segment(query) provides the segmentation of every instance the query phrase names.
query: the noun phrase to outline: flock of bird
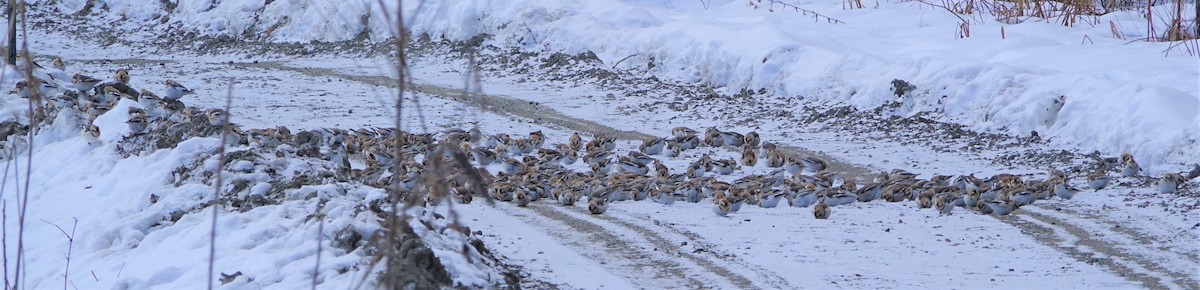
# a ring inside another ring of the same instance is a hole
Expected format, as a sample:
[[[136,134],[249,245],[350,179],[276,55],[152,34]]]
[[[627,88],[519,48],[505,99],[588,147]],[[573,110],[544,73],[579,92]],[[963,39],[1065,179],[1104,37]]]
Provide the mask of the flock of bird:
[[[635,151],[618,152],[616,139],[597,132],[586,139],[576,132],[564,143],[548,144],[546,136],[539,130],[517,138],[504,134],[484,134],[477,128],[419,135],[392,128],[326,129],[292,132],[285,127],[243,130],[230,123],[228,145],[255,148],[286,148],[287,153],[330,161],[337,175],[344,180],[382,188],[398,187],[408,193],[427,191],[434,186],[423,181],[423,173],[437,174],[446,193],[440,197],[430,196],[420,202],[437,203],[449,200],[465,204],[480,196],[524,206],[544,200],[570,207],[586,201],[588,212],[601,215],[614,203],[649,200],[667,205],[679,202],[708,203],[719,217],[738,212],[745,204],[771,209],[783,205],[811,209],[815,218],[826,219],[832,214],[831,208],[858,202],[914,202],[919,209],[931,208],[948,215],[957,208],[981,214],[1005,215],[1039,200],[1055,198],[1070,199],[1080,191],[1072,183],[1072,177],[1051,167],[1048,171],[1049,178],[1041,180],[1005,173],[979,179],[972,175],[937,175],[924,179],[901,169],[882,172],[861,184],[828,169],[827,163],[819,158],[792,156],[752,131],[745,134],[708,128],[701,132],[684,126],[673,129],[669,137],[644,139]],[[201,111],[186,107],[179,99],[194,92],[171,79],[162,83],[163,96],[130,87],[128,70],[118,69],[107,82],[76,73],[71,78],[72,87],[61,87],[36,76],[37,93],[24,80],[17,83],[16,90],[21,97],[50,96],[34,113],[36,120],[51,120],[58,112],[71,111],[87,116],[80,133],[92,143],[99,142],[100,128],[92,123],[98,116],[108,113],[120,99],[128,99],[139,105],[129,107],[127,125],[132,137],[151,133],[178,140],[216,135],[226,123],[226,113],[220,109]],[[1117,176],[1134,177],[1142,171],[1131,154],[1101,159],[1083,184],[1093,190],[1105,189]],[[1188,174],[1168,173],[1157,181],[1157,193],[1173,193],[1189,180],[1200,176],[1200,166]],[[706,148],[683,169],[670,170],[662,161],[685,158],[684,152]],[[66,66],[56,57],[53,71],[39,68],[41,76],[58,80]],[[742,167],[759,167],[770,173],[731,176]],[[728,149],[741,157],[715,158],[709,154]],[[438,164],[448,164],[456,170],[438,171],[428,170]]]

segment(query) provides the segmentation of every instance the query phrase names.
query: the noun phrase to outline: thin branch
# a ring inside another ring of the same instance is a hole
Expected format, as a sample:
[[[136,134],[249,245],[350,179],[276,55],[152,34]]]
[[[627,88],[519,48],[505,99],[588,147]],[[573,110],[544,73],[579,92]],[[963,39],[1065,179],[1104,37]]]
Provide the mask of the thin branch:
[[[234,82],[234,78],[229,78],[228,82],[225,106],[225,112],[222,125],[220,143],[218,146],[218,162],[212,202],[213,203],[212,222],[210,234],[210,244],[208,266],[208,289],[211,290],[214,286],[214,279],[215,249],[218,214],[221,205],[219,201],[220,194],[223,181],[222,174],[225,164],[226,143],[231,126],[229,121],[231,113],[232,94]]]
[[[50,222],[43,219],[42,221],[55,227],[60,230],[64,236],[66,236],[68,240],[68,250],[65,258],[66,260],[66,264],[63,275],[64,279],[64,290],[69,289],[69,270],[74,239],[75,232],[77,228],[78,219],[73,217],[74,222],[73,223],[72,231],[68,233],[60,226],[56,224]]]
[[[830,23],[841,24],[845,24],[846,22],[824,15],[812,10],[805,9],[800,7],[796,4],[792,4],[784,2],[781,0],[769,0],[769,4],[773,7],[776,3],[777,4],[786,8],[790,8],[798,12],[801,12],[805,15],[812,14],[817,21],[822,18],[826,19]],[[774,11],[774,8],[769,8],[768,7],[769,11]]]

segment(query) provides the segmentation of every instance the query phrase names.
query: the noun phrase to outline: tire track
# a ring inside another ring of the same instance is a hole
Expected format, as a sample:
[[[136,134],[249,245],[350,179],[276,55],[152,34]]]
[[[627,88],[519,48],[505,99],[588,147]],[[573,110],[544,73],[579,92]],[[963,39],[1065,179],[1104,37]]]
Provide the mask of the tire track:
[[[659,251],[669,255],[673,255],[687,260],[703,270],[730,282],[736,289],[791,289],[796,288],[789,285],[780,277],[772,272],[759,267],[751,274],[758,274],[757,277],[748,277],[733,271],[729,268],[718,265],[711,260],[682,248],[680,244],[663,236],[663,233],[670,232],[679,233],[676,229],[656,224],[656,230],[662,230],[657,232],[645,227],[617,217],[611,214],[599,215],[592,215],[585,213],[579,208],[560,208],[554,207],[549,210],[559,211],[577,217],[593,217],[597,220],[605,222],[609,224],[606,228],[618,227],[627,231],[631,231],[644,238]],[[688,236],[679,234],[679,236],[694,243],[706,244],[700,236]],[[741,261],[727,258],[722,260],[746,268],[755,268]]]
[[[1128,250],[1132,248],[1150,252],[1159,251],[1148,247],[1154,239],[1147,235],[1133,236],[1115,231],[1103,230],[1088,230],[1086,226],[1075,220],[1086,220],[1087,218],[1077,213],[1062,213],[1073,218],[1069,220],[1040,212],[1054,209],[1045,209],[1035,205],[1033,209],[1027,208],[1014,214],[1020,219],[1008,222],[1019,226],[1043,228],[1033,235],[1051,238],[1038,240],[1050,246],[1055,247],[1079,260],[1098,265],[1154,289],[1200,289],[1200,284],[1186,273],[1175,272],[1172,268],[1163,265],[1164,260],[1176,263],[1175,259],[1157,259]],[[1127,239],[1135,242],[1116,243],[1115,239]],[[1177,253],[1163,251],[1173,256]]]
[[[540,229],[548,235],[556,239],[561,244],[571,248],[581,255],[595,262],[600,266],[636,285],[648,285],[647,281],[655,281],[653,288],[683,288],[696,289],[704,287],[704,283],[690,276],[674,261],[659,259],[650,253],[628,246],[629,240],[618,236],[596,224],[544,209],[542,204],[531,204],[525,209],[519,209],[507,204],[499,204],[495,208],[521,220],[527,224]]]
[[[749,273],[757,275],[756,279],[751,279],[732,273],[717,273],[735,282],[741,289],[748,289],[752,286],[762,289],[793,289],[798,288],[788,284],[786,280],[773,271],[737,258],[720,255],[710,250],[706,250],[702,252],[711,254],[704,256],[694,255],[685,251],[679,251],[682,255],[707,268],[715,268],[725,270],[716,266],[711,260],[719,260],[726,263],[730,263],[744,269],[750,269]],[[702,249],[715,249],[716,247],[697,234],[687,232],[677,228],[663,225],[660,221],[649,216],[643,216],[635,217],[628,214],[623,215],[635,219],[650,220],[656,229],[661,231],[656,233],[648,228],[633,223],[625,219],[621,219],[611,215],[596,216],[600,219],[612,222],[637,231],[643,235],[654,236],[658,239],[662,239],[664,244],[678,248],[671,242],[665,239],[662,234],[673,234],[686,240]],[[766,287],[757,286],[751,281],[761,281]]]

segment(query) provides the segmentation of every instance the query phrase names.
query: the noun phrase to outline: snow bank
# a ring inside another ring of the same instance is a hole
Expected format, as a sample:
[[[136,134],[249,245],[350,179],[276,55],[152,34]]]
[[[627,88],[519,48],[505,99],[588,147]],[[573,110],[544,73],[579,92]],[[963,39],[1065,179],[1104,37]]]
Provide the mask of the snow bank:
[[[25,218],[21,285],[31,289],[60,288],[65,275],[72,288],[105,289],[193,288],[208,283],[209,240],[212,225],[214,172],[218,172],[216,150],[220,139],[211,136],[186,139],[171,148],[155,149],[149,131],[132,137],[127,124],[129,107],[141,107],[137,102],[121,99],[113,109],[91,121],[102,131],[98,141],[90,143],[79,134],[87,117],[73,107],[54,112],[53,122],[29,123],[26,101],[11,93],[0,94],[0,122],[16,122],[36,128],[28,190],[28,214]],[[228,149],[231,160],[219,174],[224,175],[223,192],[216,202],[223,205],[218,213],[215,269],[218,289],[294,289],[310,287],[313,282],[323,285],[373,285],[378,270],[369,273],[372,248],[369,238],[378,231],[382,217],[369,209],[382,195],[382,190],[325,179],[305,180],[328,168],[329,161],[285,155],[282,149],[245,146]],[[420,239],[445,266],[454,285],[470,288],[490,287],[505,282],[497,264],[470,246],[471,236],[448,230],[446,222],[432,222],[433,228],[419,228]],[[2,198],[5,205],[6,269],[16,269],[18,192],[25,191],[26,142],[20,134],[0,141],[4,160]],[[0,85],[13,87],[12,73],[6,73]]]
[[[731,88],[767,89],[777,95],[801,95],[816,101],[870,108],[896,100],[908,104],[899,113],[938,112],[943,119],[990,131],[1025,135],[1034,130],[1057,146],[1111,154],[1132,153],[1153,172],[1174,168],[1173,164],[1200,159],[1200,61],[1169,44],[1125,40],[1146,38],[1146,22],[1134,12],[1115,12],[1067,28],[1048,20],[1030,19],[1020,24],[1004,24],[984,16],[974,17],[969,38],[956,39],[959,19],[943,10],[909,2],[882,2],[866,9],[843,9],[841,2],[808,0],[788,1],[845,22],[838,25],[778,6],[753,9],[743,1],[645,1],[629,0],[555,1],[544,0],[478,1],[406,1],[405,16],[412,32],[461,41],[484,33],[492,36],[490,43],[507,47],[575,53],[592,52],[606,63],[644,70],[661,77]],[[394,1],[381,6],[372,0],[326,1],[280,1],[234,0],[228,1],[182,0],[167,20],[207,35],[262,35],[273,41],[290,42],[354,40],[365,36],[377,41],[392,36]],[[157,1],[99,0],[96,5],[109,5],[110,13],[134,20],[166,14],[165,8]],[[918,88],[900,99],[892,91],[892,79],[906,80]],[[57,2],[60,11],[80,12],[82,0]],[[1160,16],[1170,9],[1155,9]]]

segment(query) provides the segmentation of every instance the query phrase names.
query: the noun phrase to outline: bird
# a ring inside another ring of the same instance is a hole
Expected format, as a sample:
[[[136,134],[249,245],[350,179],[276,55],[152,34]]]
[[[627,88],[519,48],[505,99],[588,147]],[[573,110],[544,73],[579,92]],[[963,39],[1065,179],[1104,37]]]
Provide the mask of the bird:
[[[1104,188],[1108,185],[1110,179],[1107,175],[1102,168],[1098,168],[1098,170],[1092,173],[1087,176],[1090,188],[1096,191],[1100,190]]]
[[[638,175],[644,175],[648,173],[650,168],[644,164],[631,160],[623,160],[618,163],[619,168],[624,172],[632,173]]]
[[[588,211],[592,214],[602,214],[607,211],[608,205],[607,198],[589,198],[588,207]]]
[[[141,106],[147,110],[155,111],[158,107],[158,103],[161,102],[161,98],[155,94],[145,89],[142,89],[139,94],[138,98],[138,102]]]
[[[800,163],[804,167],[805,171],[814,172],[819,172],[824,170],[827,168],[827,164],[825,161],[815,157],[804,157],[799,159]]]
[[[94,144],[99,142],[100,132],[99,127],[91,123],[87,123],[84,128],[81,132],[81,134],[89,144]]]
[[[722,197],[716,199],[714,204],[713,211],[716,215],[723,217],[727,217],[727,216],[731,211],[731,204],[727,198]]]
[[[743,136],[744,138],[743,143],[747,146],[754,148],[758,148],[761,142],[761,138],[758,133],[752,131]]]
[[[831,208],[826,204],[824,199],[822,197],[813,208],[813,214],[816,219],[827,219],[831,214]]]
[[[1055,187],[1054,191],[1054,195],[1065,200],[1070,199],[1079,191],[1075,188],[1064,182],[1062,182]]]
[[[1018,207],[1016,203],[1010,200],[993,200],[985,202],[985,203],[992,212],[992,214],[1001,216],[1009,214],[1014,211]]]
[[[676,145],[683,151],[689,150],[697,148],[704,143],[699,137],[695,135],[690,135],[692,136],[688,136],[681,138],[677,138],[673,140]]]
[[[525,207],[532,201],[532,197],[526,189],[519,187],[514,191],[513,196],[513,200],[517,202],[517,207]]]
[[[485,166],[494,163],[497,159],[497,154],[494,152],[483,147],[476,147],[471,149],[470,153],[474,159],[477,164],[481,166]]]
[[[186,95],[194,94],[193,90],[187,88],[175,81],[171,80],[166,80],[162,83],[165,89],[165,93],[164,97],[168,99],[177,100],[181,98]]]
[[[66,69],[65,65],[61,57],[54,57],[52,61],[52,67],[60,71],[65,71]]]
[[[757,164],[758,160],[757,156],[753,148],[749,146],[744,146],[744,147],[741,159],[743,166],[753,167]]]
[[[124,84],[128,84],[130,80],[130,76],[127,70],[123,68],[119,68],[114,74],[113,80],[120,83]]]
[[[777,207],[779,203],[788,192],[782,190],[778,190],[770,193],[763,197],[758,200],[758,205],[763,208],[773,208]]]
[[[1187,180],[1181,175],[1176,173],[1166,173],[1162,179],[1157,182],[1157,192],[1160,194],[1167,194],[1174,193],[1178,188],[1182,184]]]
[[[147,129],[148,125],[145,115],[134,115],[126,122],[129,127],[130,131],[134,136],[143,132]]]
[[[570,137],[567,145],[571,148],[571,151],[577,151],[583,147],[583,143],[581,138],[578,132],[574,132]]]
[[[666,140],[663,138],[650,138],[644,140],[639,149],[643,153],[649,155],[656,155],[661,154],[666,143]]]
[[[731,159],[722,159],[720,160],[716,160],[711,163],[713,167],[713,171],[723,175],[727,175],[732,173],[737,167],[737,162]]]
[[[692,129],[685,127],[677,127],[672,129],[672,136],[677,139],[680,139],[688,137],[695,136],[698,132]]]
[[[221,109],[211,109],[207,111],[207,118],[210,125],[219,127],[223,126],[227,123],[228,119],[227,113]]]
[[[1140,170],[1138,164],[1132,156],[1132,155],[1128,153],[1124,153],[1121,158],[1123,164],[1122,173],[1122,177],[1132,177],[1137,175]]]
[[[42,96],[48,95],[51,90],[56,88],[56,86],[44,80],[40,79],[36,77],[32,77],[33,82],[38,84],[37,89],[37,95]],[[29,98],[33,93],[30,89],[31,87],[26,80],[19,80],[15,85],[16,90],[18,91],[18,95],[22,98]]]
[[[714,147],[719,147],[724,146],[724,140],[720,131],[714,127],[709,127],[711,128],[706,129],[702,143],[709,146]]]
[[[77,73],[72,76],[72,82],[76,89],[82,92],[88,92],[92,90],[96,85],[102,82],[101,80],[88,76]]]
[[[743,145],[745,138],[742,134],[734,132],[720,132],[720,136],[723,142],[722,143],[726,146],[730,146],[739,147]],[[713,147],[719,147],[718,145]]]
[[[934,208],[938,209],[939,214],[946,215],[952,215],[952,210],[956,205],[951,201],[952,196],[943,194],[938,196],[934,200]]]

